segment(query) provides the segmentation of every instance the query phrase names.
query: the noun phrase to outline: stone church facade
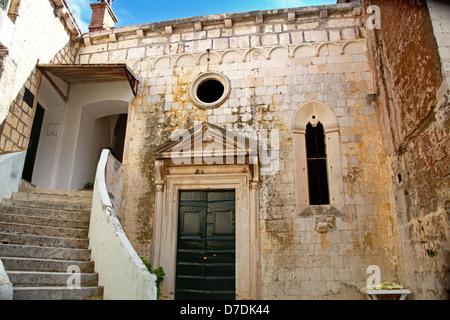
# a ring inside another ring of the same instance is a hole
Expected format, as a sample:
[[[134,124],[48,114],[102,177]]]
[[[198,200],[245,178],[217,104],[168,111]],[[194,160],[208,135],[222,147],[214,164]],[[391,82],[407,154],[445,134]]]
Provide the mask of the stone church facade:
[[[379,267],[381,280],[399,283],[413,292],[411,299],[446,299],[449,288],[448,267],[449,206],[448,147],[449,6],[437,1],[397,2],[378,0],[342,2],[333,5],[213,15],[115,28],[114,3],[92,3],[93,15],[89,33],[81,33],[65,0],[12,0],[2,13],[15,36],[2,37],[0,82],[2,87],[0,152],[5,153],[28,150],[38,107],[45,109],[30,182],[43,189],[78,189],[93,179],[101,149],[110,148],[124,165],[115,209],[129,240],[140,256],[148,258],[154,266],[163,266],[166,274],[161,290],[165,299],[174,299],[180,280],[180,245],[184,231],[193,238],[202,219],[180,205],[191,204],[204,195],[214,198],[220,191],[233,191],[233,209],[204,216],[205,229],[220,238],[233,233],[233,272],[234,292],[236,299],[362,299],[370,265]]]

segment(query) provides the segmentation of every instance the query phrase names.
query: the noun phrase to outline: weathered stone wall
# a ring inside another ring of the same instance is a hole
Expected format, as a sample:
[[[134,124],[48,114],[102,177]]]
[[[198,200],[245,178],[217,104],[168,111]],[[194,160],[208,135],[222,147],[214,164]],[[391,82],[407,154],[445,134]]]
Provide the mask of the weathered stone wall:
[[[448,153],[449,149],[448,90],[448,23],[450,16],[450,6],[441,2],[428,1],[429,10],[425,1],[395,1],[369,0],[364,2],[364,13],[369,5],[376,5],[380,9],[381,29],[366,29],[370,55],[375,76],[376,90],[379,95],[377,106],[386,154],[388,155],[393,193],[391,202],[394,206],[397,241],[402,256],[399,262],[399,281],[412,290],[416,299],[445,299],[449,290],[448,265],[449,258],[448,237],[449,170],[450,164]]]
[[[127,62],[141,78],[138,95],[130,107],[124,160],[125,170],[122,204],[124,212],[123,225],[132,244],[141,256],[149,256],[151,250],[155,193],[153,153],[157,146],[167,141],[178,130],[189,129],[199,122],[207,121],[246,137],[263,139],[261,135],[279,130],[279,170],[271,175],[262,175],[259,187],[261,250],[261,297],[269,299],[295,299],[360,298],[359,289],[365,285],[367,266],[374,264],[383,268],[383,281],[395,281],[396,254],[394,248],[388,189],[389,173],[383,150],[374,104],[365,97],[373,92],[365,39],[361,38],[361,9],[356,3],[333,6],[293,10],[279,10],[230,15],[221,15],[121,28],[86,34],[77,59],[79,63]],[[312,208],[299,215],[296,209],[295,193],[292,118],[301,105],[312,100],[321,101],[332,108],[338,119],[345,203],[341,210],[334,210],[328,206]],[[188,93],[190,84],[201,72],[220,71],[231,80],[231,92],[227,101],[217,109],[200,109],[193,104]],[[315,225],[320,221],[327,221],[330,229],[325,233],[318,233]],[[170,225],[163,232],[173,232]]]
[[[35,109],[23,101],[26,88],[36,97],[40,85],[41,75],[37,71],[35,67],[37,63],[73,63],[80,43],[70,40],[73,35],[58,8],[60,1],[36,0],[22,0],[17,10],[17,15],[15,19],[14,37],[10,49],[3,52],[2,69],[0,76],[0,85],[2,92],[0,99],[0,130],[2,134],[0,138],[0,152],[9,152],[27,149]]]

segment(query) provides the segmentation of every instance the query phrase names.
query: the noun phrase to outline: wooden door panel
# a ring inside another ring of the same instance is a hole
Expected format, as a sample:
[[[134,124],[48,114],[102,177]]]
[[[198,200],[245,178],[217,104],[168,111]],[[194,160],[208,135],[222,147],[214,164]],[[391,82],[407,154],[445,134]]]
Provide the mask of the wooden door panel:
[[[235,191],[181,191],[180,195],[179,214],[179,223],[177,257],[176,299],[235,299]]]

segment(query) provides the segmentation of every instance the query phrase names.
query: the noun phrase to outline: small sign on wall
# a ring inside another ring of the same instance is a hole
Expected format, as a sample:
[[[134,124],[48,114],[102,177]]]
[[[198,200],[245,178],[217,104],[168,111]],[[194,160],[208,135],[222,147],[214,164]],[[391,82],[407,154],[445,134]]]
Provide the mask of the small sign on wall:
[[[48,124],[47,135],[50,136],[57,136],[59,131],[59,123],[50,123]]]

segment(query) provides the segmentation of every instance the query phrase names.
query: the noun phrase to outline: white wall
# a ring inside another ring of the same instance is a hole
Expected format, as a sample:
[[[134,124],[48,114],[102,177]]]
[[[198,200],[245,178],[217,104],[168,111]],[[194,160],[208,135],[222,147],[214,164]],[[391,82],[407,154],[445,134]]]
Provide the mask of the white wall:
[[[0,203],[2,198],[10,198],[12,192],[17,192],[19,187],[20,182],[24,165],[26,152],[19,152],[13,153],[0,155]]]
[[[68,103],[63,102],[52,88],[48,88],[48,83],[44,81],[39,101],[46,110],[43,123],[32,182],[40,188],[76,190],[83,187],[86,182],[93,182],[96,166],[100,155],[101,149],[109,146],[111,139],[111,119],[96,120],[112,115],[123,113],[128,113],[129,102],[134,98],[127,81],[103,83],[92,83],[71,85]],[[49,136],[47,132],[49,123],[59,123],[59,131],[57,136]]]
[[[110,152],[106,149],[102,154],[98,166],[93,194],[93,199],[89,232],[89,246],[92,259],[95,263],[95,270],[99,275],[99,285],[104,287],[104,300],[156,300],[157,296],[156,281],[156,276],[149,272],[131,245],[122,228],[116,214],[108,195],[109,191],[106,185],[106,180],[105,173]]]

